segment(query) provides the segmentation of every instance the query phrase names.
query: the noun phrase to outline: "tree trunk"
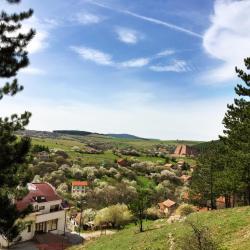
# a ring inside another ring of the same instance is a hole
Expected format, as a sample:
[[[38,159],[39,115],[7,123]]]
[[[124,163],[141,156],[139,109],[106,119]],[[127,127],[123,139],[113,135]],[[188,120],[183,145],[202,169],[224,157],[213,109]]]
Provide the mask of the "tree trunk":
[[[225,206],[226,208],[230,208],[231,206],[231,196],[229,195],[225,195]]]
[[[143,232],[143,220],[144,219],[140,218],[140,232]]]
[[[213,187],[213,172],[212,174],[213,170],[211,166],[210,171],[210,198],[211,206],[211,210],[217,209],[216,203]]]
[[[233,194],[232,207],[235,207],[236,197],[235,191]]]

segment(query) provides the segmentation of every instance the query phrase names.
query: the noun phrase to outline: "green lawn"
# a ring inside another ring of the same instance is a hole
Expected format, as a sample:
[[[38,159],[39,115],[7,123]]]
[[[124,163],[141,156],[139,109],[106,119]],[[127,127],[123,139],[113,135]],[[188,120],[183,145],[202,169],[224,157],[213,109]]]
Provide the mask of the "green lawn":
[[[157,221],[153,222],[149,222],[145,223],[145,232],[139,234],[136,226],[131,225],[112,236],[102,236],[101,238],[91,241],[84,245],[71,248],[69,250],[145,250],[164,250],[169,249],[168,234],[172,233],[175,238],[180,237],[189,229],[186,224],[182,222],[180,223],[168,224],[164,221]],[[208,226],[219,241],[223,245],[224,249],[237,250],[245,250],[250,249],[250,207],[244,207],[240,208],[228,209],[193,214],[189,217],[198,220]]]

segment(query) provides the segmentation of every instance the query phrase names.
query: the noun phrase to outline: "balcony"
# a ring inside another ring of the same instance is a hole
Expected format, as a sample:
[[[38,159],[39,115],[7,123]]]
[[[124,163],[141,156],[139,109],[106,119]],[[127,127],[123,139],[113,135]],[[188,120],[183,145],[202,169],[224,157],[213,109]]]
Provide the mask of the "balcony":
[[[36,223],[42,222],[50,220],[62,218],[63,220],[65,217],[65,210],[61,209],[61,210],[43,214],[37,214],[36,217]]]

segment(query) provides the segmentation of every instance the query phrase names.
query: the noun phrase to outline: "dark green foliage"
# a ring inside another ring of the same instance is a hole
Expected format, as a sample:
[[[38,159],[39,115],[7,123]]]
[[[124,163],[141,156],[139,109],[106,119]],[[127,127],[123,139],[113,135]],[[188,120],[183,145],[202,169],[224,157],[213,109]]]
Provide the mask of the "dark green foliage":
[[[193,197],[200,198],[199,202],[204,204],[206,201],[210,201],[211,209],[216,208],[216,198],[223,196],[225,199],[225,206],[228,207],[241,204],[250,205],[250,152],[249,154],[250,144],[250,75],[236,67],[237,76],[245,83],[236,85],[235,91],[239,98],[234,100],[234,104],[230,104],[224,118],[223,123],[225,127],[224,132],[224,136],[221,136],[219,141],[207,143],[199,146],[202,153],[200,157],[198,166],[193,174],[191,186]],[[246,68],[250,70],[250,58],[246,58],[245,61]]]
[[[17,211],[15,204],[11,203],[9,200],[9,195],[7,192],[1,191],[0,196],[0,200],[1,208],[5,208],[4,209],[0,209],[0,219],[1,217],[0,224],[0,233],[5,239],[9,241],[14,241],[12,240],[17,239],[17,235],[18,236],[20,231],[24,229],[25,225],[25,224],[20,222],[16,223],[17,219],[23,218],[29,213],[32,211],[32,208],[30,207],[22,211]]]
[[[29,64],[28,55],[27,51],[25,49],[28,44],[35,34],[34,30],[31,30],[26,34],[19,33],[22,26],[20,22],[28,18],[34,13],[30,10],[19,14],[12,14],[10,15],[3,11],[0,14],[0,23],[1,21],[0,30],[0,39],[1,43],[0,54],[0,77],[7,78],[15,77],[17,73],[20,69],[25,67]],[[0,88],[0,98],[3,98],[4,95],[10,95],[12,96],[23,89],[23,87],[19,85],[16,78],[10,82],[6,82],[3,87]],[[17,33],[15,36],[13,33]]]
[[[139,224],[139,231],[142,232],[143,232],[143,219],[145,218],[146,214],[146,209],[150,207],[151,205],[152,194],[152,190],[146,187],[145,186],[144,184],[139,181],[138,183],[137,190],[137,194],[136,196],[129,205],[129,208],[132,212],[136,220]]]
[[[212,145],[220,144],[223,143],[219,140],[214,141],[204,142],[193,146],[193,148],[194,148],[200,152],[201,154],[204,153],[212,147]]]
[[[91,132],[84,131],[70,130],[54,130],[56,131],[52,131],[55,133],[68,135],[81,136],[85,136],[90,135],[93,133]]]
[[[49,148],[46,146],[36,144],[36,145],[33,146],[31,151],[33,152],[31,153],[37,153],[45,151],[45,152],[49,152]]]
[[[31,114],[26,112],[19,116],[15,114],[8,118],[0,118],[0,208],[0,233],[9,241],[15,240],[24,225],[22,222],[16,223],[17,219],[24,216],[29,212],[29,209],[21,212],[17,210],[13,201],[22,197],[24,193],[22,188],[17,189],[17,186],[24,186],[29,179],[30,175],[27,169],[28,153],[30,149],[30,139],[26,137],[18,139],[14,132],[16,132],[23,129],[28,124]],[[27,34],[22,34],[20,31],[21,27],[21,22],[28,18],[32,15],[33,11],[29,10],[30,11],[10,15],[3,11],[0,14],[0,79],[5,78],[10,78],[16,77],[19,70],[29,65],[28,54],[25,49],[29,42],[33,37],[35,33],[34,30],[30,30]],[[15,78],[11,82],[5,82],[1,88],[0,86],[0,99],[2,99],[4,95],[9,95],[13,96],[24,88],[19,85],[17,79]],[[9,3],[18,3],[18,0],[8,0]]]
[[[201,154],[198,160],[198,166],[194,171],[192,176],[191,189],[192,196],[195,201],[195,198],[199,197],[198,201],[199,205],[207,205],[205,201],[210,201],[210,205],[212,209],[216,209],[216,199],[218,195],[218,189],[219,171],[223,170],[224,164],[223,158],[224,148],[219,146],[216,144],[211,144],[209,148],[205,153]]]
[[[225,136],[221,136],[221,140],[230,148],[232,154],[237,160],[238,165],[237,168],[240,173],[242,173],[242,182],[245,187],[245,195],[244,193],[245,204],[250,205],[250,164],[249,166],[250,158],[249,150],[250,148],[250,99],[249,101],[250,93],[250,74],[247,73],[240,69],[236,68],[237,73],[239,78],[243,81],[244,85],[242,84],[237,84],[235,91],[239,98],[234,100],[234,104],[228,105],[228,110],[224,118],[223,123],[225,127],[224,132]],[[250,58],[247,58],[244,60],[247,70],[250,70]]]

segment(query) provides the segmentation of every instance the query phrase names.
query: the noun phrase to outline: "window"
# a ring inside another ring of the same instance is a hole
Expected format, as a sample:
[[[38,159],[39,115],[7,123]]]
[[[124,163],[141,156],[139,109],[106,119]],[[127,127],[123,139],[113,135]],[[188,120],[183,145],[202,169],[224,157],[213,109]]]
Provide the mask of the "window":
[[[46,222],[42,222],[40,223],[36,223],[36,232],[39,233],[46,232]]]
[[[45,208],[45,206],[39,206],[39,211],[42,210],[46,209]]]
[[[48,226],[48,231],[57,230],[58,219],[55,219],[47,222],[49,223],[47,224]]]
[[[59,204],[55,205],[50,206],[50,212],[60,211],[59,210]]]
[[[27,226],[27,232],[30,233],[31,231],[31,224]]]

